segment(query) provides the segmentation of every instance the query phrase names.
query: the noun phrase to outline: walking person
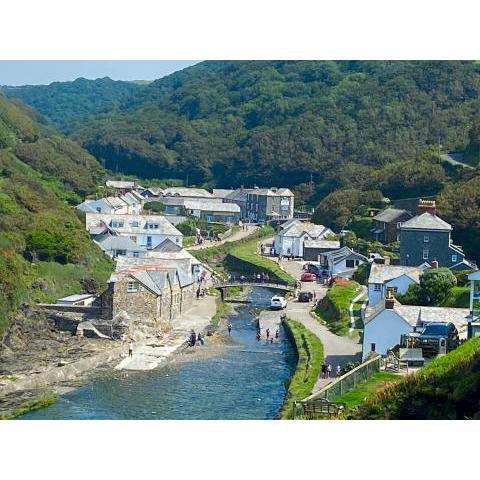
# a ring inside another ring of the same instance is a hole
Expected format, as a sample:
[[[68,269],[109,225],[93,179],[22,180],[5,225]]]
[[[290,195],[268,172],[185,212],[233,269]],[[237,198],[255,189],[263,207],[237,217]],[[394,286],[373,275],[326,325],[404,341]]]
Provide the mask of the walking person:
[[[339,365],[337,365],[336,370],[336,376],[339,377],[341,376],[341,366]]]
[[[327,378],[330,378],[331,376],[332,371],[332,367],[331,364],[328,364],[327,369]]]
[[[230,322],[227,327],[228,328],[228,332],[229,336],[231,336],[232,326],[232,325]]]
[[[275,339],[278,340],[279,338],[279,330],[277,329],[275,333]]]
[[[128,349],[128,353],[129,357],[132,357],[133,355],[133,342],[131,338],[129,344]]]
[[[268,327],[266,330],[266,336],[267,340],[269,339],[270,335],[270,330]]]
[[[326,364],[324,362],[321,367],[322,378],[326,378],[327,368]]]
[[[200,295],[201,291],[200,286],[197,288],[196,295],[197,300],[199,300]]]
[[[197,336],[197,342],[201,344],[203,347],[204,343],[204,339],[200,332],[199,332]]]

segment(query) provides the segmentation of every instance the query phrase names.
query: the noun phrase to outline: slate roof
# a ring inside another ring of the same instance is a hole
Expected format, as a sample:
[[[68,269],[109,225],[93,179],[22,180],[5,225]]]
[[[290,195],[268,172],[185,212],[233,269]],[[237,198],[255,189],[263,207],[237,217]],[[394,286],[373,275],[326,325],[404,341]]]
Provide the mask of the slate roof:
[[[143,251],[147,250],[143,247],[138,245],[134,242],[128,237],[122,236],[108,236],[101,240],[97,242],[100,246],[103,251],[117,250],[138,251]]]
[[[252,191],[248,189],[237,189],[228,194],[225,198],[226,199],[233,201],[237,201],[246,202],[247,200],[248,193]]]
[[[132,190],[135,186],[135,183],[132,181],[124,181],[108,180],[106,183],[107,186],[115,188],[124,189],[132,188]]]
[[[280,236],[291,237],[299,237],[306,233],[312,238],[315,239],[325,236],[334,232],[322,225],[318,225],[308,222],[293,222],[279,233]]]
[[[215,198],[211,193],[204,189],[199,188],[177,187],[169,187],[164,190],[163,193],[164,196],[192,197],[209,198]]]
[[[213,189],[213,196],[217,197],[222,199],[227,197],[229,195],[236,191],[232,189]]]
[[[304,244],[304,248],[330,249],[332,250],[341,248],[340,247],[340,241],[334,240],[325,240],[319,239],[321,240],[305,240]]]
[[[403,209],[387,208],[379,213],[375,216],[373,217],[373,221],[374,220],[387,223],[399,221],[397,220],[402,217],[405,213],[409,213],[407,211]]]
[[[240,212],[240,208],[237,204],[233,203],[225,203],[217,201],[206,201],[188,200],[184,200],[184,207],[187,209],[196,210],[217,212],[238,213]]]
[[[401,225],[401,229],[412,229],[431,230],[435,230],[452,231],[452,226],[437,216],[432,214],[428,211],[405,222]]]
[[[341,261],[345,258],[351,255],[355,256],[359,258],[364,261],[368,261],[367,257],[364,256],[356,252],[355,252],[348,247],[345,246],[340,249],[327,252],[321,254],[332,259],[333,263],[337,263]]]
[[[109,228],[119,233],[130,234],[148,233],[154,235],[154,234],[173,235],[181,237],[184,235],[179,231],[168,221],[166,217],[159,215],[143,215],[113,214],[91,213],[86,212],[86,221],[87,229],[91,234],[93,228],[99,227],[103,223],[109,226]],[[150,223],[160,224],[158,229],[147,229],[146,225]],[[123,222],[123,227],[111,227],[113,221]],[[138,221],[138,227],[136,227],[131,224]]]
[[[419,283],[419,278],[425,269],[420,267],[389,265],[387,265],[372,263],[368,283],[382,284],[396,278],[406,275],[417,283]]]

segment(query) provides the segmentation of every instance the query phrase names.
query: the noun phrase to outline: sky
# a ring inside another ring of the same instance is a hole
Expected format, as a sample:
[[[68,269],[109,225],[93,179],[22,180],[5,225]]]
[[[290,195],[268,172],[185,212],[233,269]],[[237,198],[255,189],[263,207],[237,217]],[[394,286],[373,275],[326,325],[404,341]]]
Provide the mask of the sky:
[[[37,60],[37,61],[24,60],[20,61],[0,61],[0,85],[6,85],[10,86],[48,84],[55,81],[70,81],[80,77],[91,79],[101,78],[107,76],[115,80],[154,80],[199,62],[198,61],[172,60],[145,61],[141,60],[115,61],[94,60],[90,61]]]

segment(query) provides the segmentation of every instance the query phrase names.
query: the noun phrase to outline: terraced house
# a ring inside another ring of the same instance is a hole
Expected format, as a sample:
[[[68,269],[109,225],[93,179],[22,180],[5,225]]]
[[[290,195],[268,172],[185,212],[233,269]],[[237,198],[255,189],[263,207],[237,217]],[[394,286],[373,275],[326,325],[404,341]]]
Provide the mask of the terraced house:
[[[254,222],[263,223],[272,220],[286,220],[293,218],[294,204],[294,195],[292,191],[287,188],[272,188],[254,188],[247,193],[246,212],[248,219]]]
[[[158,215],[107,215],[95,213],[86,213],[86,227],[93,239],[99,242],[106,236],[110,235],[127,237],[135,244],[148,250],[154,248],[167,239],[168,239],[182,247],[183,237],[182,233],[169,222],[164,216]]]

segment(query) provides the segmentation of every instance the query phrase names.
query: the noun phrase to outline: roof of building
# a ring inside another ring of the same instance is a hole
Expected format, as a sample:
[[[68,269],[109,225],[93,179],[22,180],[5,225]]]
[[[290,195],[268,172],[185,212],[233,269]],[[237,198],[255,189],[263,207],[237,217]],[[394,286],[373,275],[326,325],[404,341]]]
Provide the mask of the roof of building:
[[[106,225],[112,230],[122,233],[127,233],[136,234],[140,233],[159,234],[180,236],[184,235],[179,231],[168,221],[166,217],[159,215],[145,215],[113,214],[91,213],[86,212],[86,222],[87,228],[91,234],[93,229],[101,227],[102,223]],[[147,229],[146,224],[159,224],[159,229]],[[123,227],[112,227],[112,221],[123,223]],[[138,226],[133,225],[138,224]]]
[[[346,246],[339,248],[341,249],[325,252],[321,254],[327,257],[330,257],[334,263],[338,263],[338,262],[343,260],[344,258],[349,256],[352,255],[356,256],[364,261],[368,261],[367,257],[366,257],[362,255],[357,252],[354,252],[353,250]]]
[[[478,270],[478,271],[470,273],[468,276],[468,279],[471,280],[480,280],[480,270]]]
[[[236,190],[230,189],[213,189],[212,192],[213,196],[217,197],[218,198],[225,198],[230,194],[234,192]]]
[[[97,242],[100,246],[103,251],[119,250],[134,251],[144,251],[147,250],[143,247],[138,245],[129,238],[130,237],[115,235],[110,235],[102,239]]]
[[[238,189],[232,191],[227,195],[223,198],[233,201],[239,201],[246,202],[248,194],[251,190],[249,189]]]
[[[340,241],[336,240],[325,240],[319,239],[321,240],[305,240],[304,244],[304,248],[326,249],[330,249],[332,250],[341,248],[340,247]]]
[[[419,277],[424,272],[425,268],[420,267],[388,265],[373,263],[372,262],[368,283],[382,284],[396,278],[406,275],[417,283],[419,283]]]
[[[412,326],[416,326],[423,323],[444,322],[452,322],[457,328],[457,330],[465,329],[467,323],[470,316],[470,312],[468,308],[432,307],[409,305],[403,305],[395,299],[393,311],[401,317],[405,321]],[[368,324],[380,314],[385,311],[385,302],[372,306],[368,306],[365,313],[365,324]]]
[[[326,227],[322,225],[318,225],[308,222],[303,222],[299,221],[297,222],[293,222],[285,228],[282,229],[279,233],[280,236],[291,237],[299,237],[306,233],[313,239],[317,239],[325,236],[332,233],[332,231]]]
[[[74,294],[58,299],[57,302],[64,302],[73,303],[88,299],[96,296],[94,295],[96,294]]]
[[[206,190],[201,188],[177,187],[169,187],[163,190],[163,196],[193,197],[214,198],[212,194]]]
[[[225,203],[217,201],[208,201],[188,200],[184,200],[184,206],[186,209],[206,211],[218,212],[239,213],[241,208],[236,204],[232,203]]]
[[[107,180],[106,182],[106,186],[114,188],[125,189],[132,188],[132,190],[135,186],[135,182],[131,181],[123,181],[111,180]]]
[[[423,214],[416,216],[405,222],[401,225],[401,229],[409,229],[432,230],[437,230],[448,231],[452,230],[452,226],[437,216],[432,214],[428,212],[423,213]]]
[[[407,211],[403,209],[387,208],[386,209],[382,211],[373,217],[373,219],[379,221],[387,223],[394,222],[396,221],[404,215],[409,213]]]

